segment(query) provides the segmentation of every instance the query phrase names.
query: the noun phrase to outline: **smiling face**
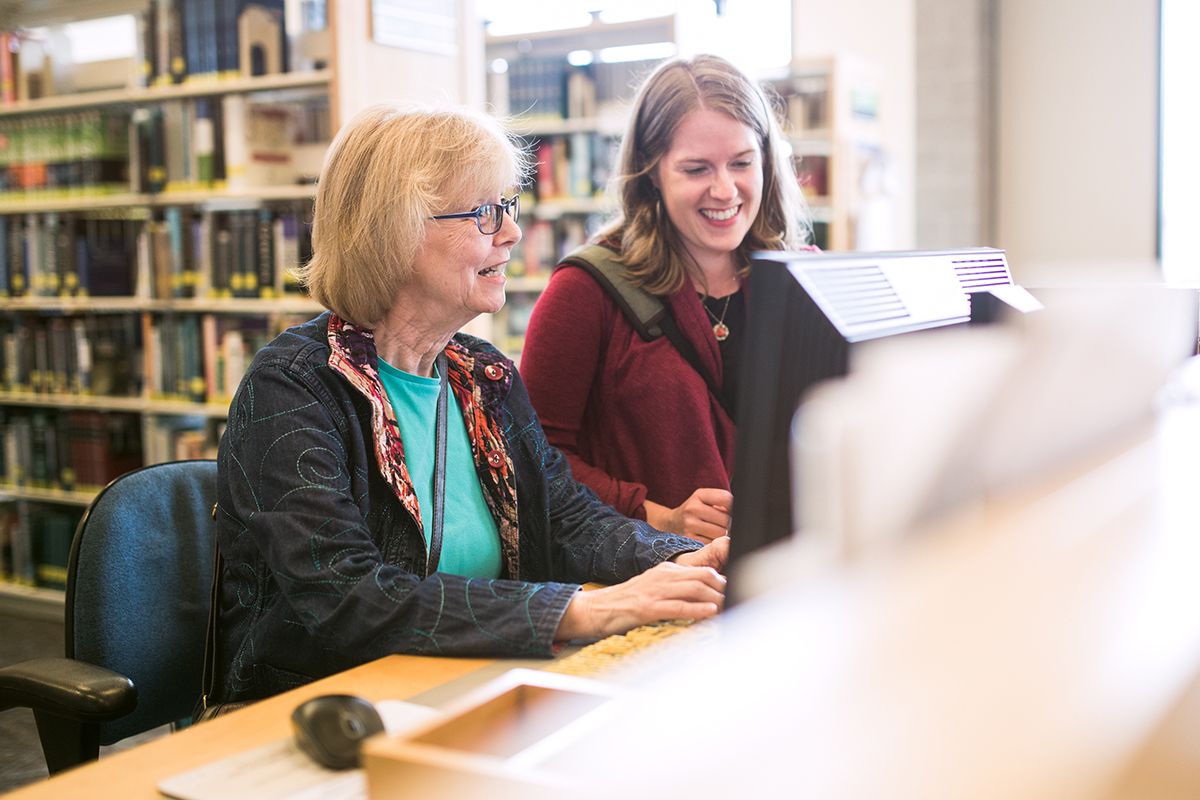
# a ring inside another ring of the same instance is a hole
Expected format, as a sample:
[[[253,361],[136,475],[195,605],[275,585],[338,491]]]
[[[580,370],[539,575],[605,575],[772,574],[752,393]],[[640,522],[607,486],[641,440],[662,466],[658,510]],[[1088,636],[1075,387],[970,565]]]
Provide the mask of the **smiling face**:
[[[688,114],[679,125],[670,147],[652,173],[652,180],[660,192],[667,215],[679,233],[684,246],[706,275],[721,276],[734,266],[733,254],[749,231],[758,213],[763,191],[762,155],[757,135],[750,127],[721,112],[702,108]]]
[[[433,327],[445,327],[452,333],[480,314],[498,312],[505,303],[505,270],[513,246],[520,241],[522,234],[516,222],[506,212],[499,231],[492,235],[482,235],[473,219],[427,220],[424,238],[414,257],[412,276],[404,286],[402,302],[419,311],[420,317]],[[469,212],[486,202],[499,202],[502,198],[499,192],[472,202],[438,211],[442,213]]]

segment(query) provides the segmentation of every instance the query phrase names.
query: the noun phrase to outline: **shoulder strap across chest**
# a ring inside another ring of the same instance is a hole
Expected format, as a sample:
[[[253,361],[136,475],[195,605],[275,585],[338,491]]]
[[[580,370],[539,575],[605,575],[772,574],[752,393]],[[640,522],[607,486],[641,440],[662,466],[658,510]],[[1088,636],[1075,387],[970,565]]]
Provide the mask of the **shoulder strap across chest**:
[[[663,318],[668,316],[667,308],[661,299],[632,284],[625,276],[624,267],[615,260],[613,251],[601,245],[586,245],[564,258],[562,263],[580,267],[589,273],[612,298],[643,340],[651,341],[665,335],[661,324]]]
[[[649,342],[665,335],[679,353],[703,379],[709,391],[729,416],[733,417],[717,382],[703,364],[694,346],[679,329],[666,304],[658,297],[632,284],[625,276],[624,267],[615,260],[613,251],[601,245],[586,245],[565,257],[561,263],[580,267],[589,273],[614,300],[624,315],[642,339]]]

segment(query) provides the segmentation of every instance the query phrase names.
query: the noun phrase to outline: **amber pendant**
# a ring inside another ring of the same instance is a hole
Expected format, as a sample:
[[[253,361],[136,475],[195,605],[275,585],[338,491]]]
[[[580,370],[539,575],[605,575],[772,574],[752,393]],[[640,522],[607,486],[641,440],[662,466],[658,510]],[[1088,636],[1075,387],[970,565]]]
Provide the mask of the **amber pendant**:
[[[723,323],[719,322],[713,325],[713,329],[715,336],[718,341],[723,341],[728,338],[730,331],[728,327]]]

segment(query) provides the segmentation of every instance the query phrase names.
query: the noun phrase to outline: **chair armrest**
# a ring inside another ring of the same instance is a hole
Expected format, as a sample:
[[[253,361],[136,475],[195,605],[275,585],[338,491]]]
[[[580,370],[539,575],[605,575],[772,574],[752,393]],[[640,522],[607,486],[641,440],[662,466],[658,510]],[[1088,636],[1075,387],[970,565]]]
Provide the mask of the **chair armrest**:
[[[99,724],[118,719],[133,711],[137,704],[137,689],[129,678],[101,667],[67,658],[45,658],[26,661],[0,669],[0,710],[19,707],[25,707],[81,722]]]

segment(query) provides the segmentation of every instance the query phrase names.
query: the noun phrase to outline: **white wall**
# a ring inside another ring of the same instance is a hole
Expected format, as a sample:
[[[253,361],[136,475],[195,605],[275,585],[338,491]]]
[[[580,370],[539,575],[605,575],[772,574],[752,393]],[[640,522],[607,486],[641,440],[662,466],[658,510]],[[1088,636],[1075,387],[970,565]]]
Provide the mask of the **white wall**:
[[[1035,284],[1056,262],[1107,259],[1144,262],[1155,258],[1157,235],[1157,114],[1158,0],[998,0],[997,245],[1006,248],[1017,280]]]
[[[991,0],[916,0],[916,246],[921,249],[942,249],[996,244],[992,211],[994,166],[993,17]]]
[[[915,0],[793,0],[793,50],[796,58],[816,57],[846,53],[871,61],[879,67],[882,75],[880,121],[897,170],[898,190],[896,197],[896,246],[902,249],[915,247],[916,72]]]

